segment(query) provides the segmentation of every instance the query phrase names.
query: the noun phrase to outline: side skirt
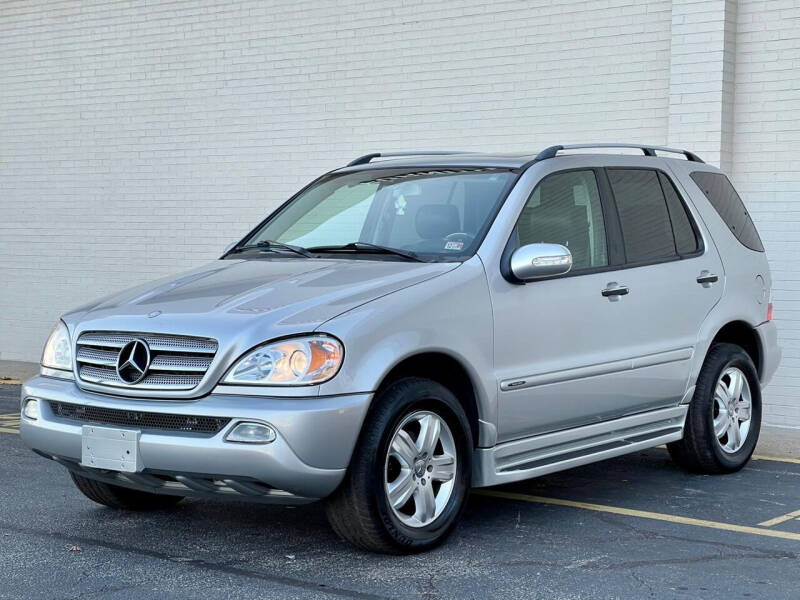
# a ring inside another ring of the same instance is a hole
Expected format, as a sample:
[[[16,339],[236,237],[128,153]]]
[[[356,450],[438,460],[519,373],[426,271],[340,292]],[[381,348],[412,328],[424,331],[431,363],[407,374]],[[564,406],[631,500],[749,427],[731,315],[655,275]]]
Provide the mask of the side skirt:
[[[642,413],[612,420],[499,444],[491,448],[476,450],[473,459],[473,486],[478,487],[490,486],[527,479],[618,456],[681,439],[688,405],[684,405]]]

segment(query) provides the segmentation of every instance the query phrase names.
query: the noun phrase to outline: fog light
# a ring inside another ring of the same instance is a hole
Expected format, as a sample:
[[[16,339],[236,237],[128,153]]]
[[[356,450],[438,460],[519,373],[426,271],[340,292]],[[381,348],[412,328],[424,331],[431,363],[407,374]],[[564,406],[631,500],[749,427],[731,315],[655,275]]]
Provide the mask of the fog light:
[[[27,418],[33,420],[38,420],[39,416],[39,408],[38,399],[26,399],[23,409],[23,415]]]
[[[226,441],[233,442],[246,443],[263,444],[273,442],[276,438],[276,433],[274,429],[266,424],[249,422],[239,423],[226,437]]]

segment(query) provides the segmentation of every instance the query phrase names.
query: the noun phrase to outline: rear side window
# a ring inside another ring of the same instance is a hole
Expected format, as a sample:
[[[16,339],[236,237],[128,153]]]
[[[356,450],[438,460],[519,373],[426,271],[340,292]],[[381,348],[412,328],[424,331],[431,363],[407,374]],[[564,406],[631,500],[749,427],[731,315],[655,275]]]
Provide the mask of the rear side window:
[[[738,194],[726,176],[720,173],[697,171],[691,173],[691,177],[701,190],[740,243],[750,249],[761,252],[765,251],[763,245],[753,222]]]
[[[659,172],[658,176],[666,199],[673,230],[677,252],[680,255],[692,254],[699,250],[699,244],[697,235],[689,215],[674,186],[667,176]]]
[[[647,169],[608,169],[607,171],[619,214],[627,263],[649,262],[674,257],[677,253],[667,203],[656,171]]]

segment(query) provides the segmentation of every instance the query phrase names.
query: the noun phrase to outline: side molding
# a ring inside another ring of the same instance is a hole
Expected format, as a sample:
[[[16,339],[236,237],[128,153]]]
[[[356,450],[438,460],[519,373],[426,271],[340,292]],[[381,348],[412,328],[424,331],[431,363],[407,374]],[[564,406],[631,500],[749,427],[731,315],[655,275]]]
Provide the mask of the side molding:
[[[687,360],[693,356],[693,348],[686,347],[650,355],[636,357],[628,359],[569,369],[528,375],[500,381],[500,391],[508,391],[518,389],[522,389],[555,383],[625,371]]]

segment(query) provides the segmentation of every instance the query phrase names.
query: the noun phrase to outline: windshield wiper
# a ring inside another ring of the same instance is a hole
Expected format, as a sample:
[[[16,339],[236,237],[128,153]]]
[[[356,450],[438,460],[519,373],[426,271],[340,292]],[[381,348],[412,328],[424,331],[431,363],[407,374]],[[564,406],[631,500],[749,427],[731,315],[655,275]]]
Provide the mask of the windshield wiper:
[[[342,251],[374,253],[376,252],[380,253],[391,254],[419,262],[428,262],[418,256],[415,252],[402,250],[361,241],[357,242],[352,242],[342,245],[318,246],[307,248],[312,252],[337,252]]]
[[[229,252],[233,253],[255,249],[277,251],[278,249],[287,250],[296,254],[309,258],[313,258],[312,254],[305,248],[298,246],[272,240],[263,240],[256,243],[234,248]]]

